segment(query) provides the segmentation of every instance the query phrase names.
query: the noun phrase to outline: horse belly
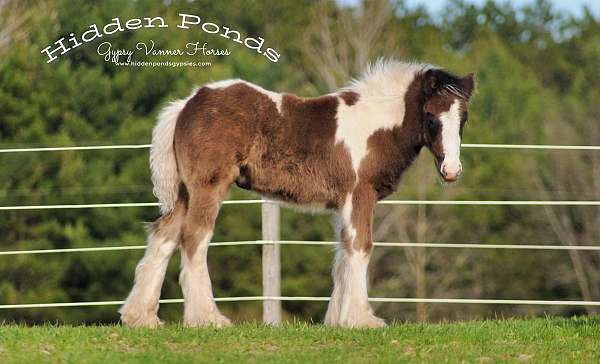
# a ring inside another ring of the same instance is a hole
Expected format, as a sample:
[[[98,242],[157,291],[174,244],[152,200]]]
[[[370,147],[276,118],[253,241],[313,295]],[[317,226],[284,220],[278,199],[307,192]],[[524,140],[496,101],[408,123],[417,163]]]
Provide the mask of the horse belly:
[[[299,170],[291,168],[283,168],[276,166],[263,167],[244,165],[240,168],[240,174],[235,183],[241,188],[253,191],[270,198],[285,202],[320,208],[327,208],[332,207],[337,199],[337,192],[324,179],[316,175],[301,171],[305,168],[298,168]]]

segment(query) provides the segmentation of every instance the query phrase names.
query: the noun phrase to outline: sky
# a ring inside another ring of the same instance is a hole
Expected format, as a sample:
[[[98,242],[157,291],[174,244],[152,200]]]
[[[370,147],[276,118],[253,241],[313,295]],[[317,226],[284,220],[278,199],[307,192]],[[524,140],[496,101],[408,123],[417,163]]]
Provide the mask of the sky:
[[[570,12],[576,16],[580,16],[584,5],[588,6],[596,16],[600,16],[600,0],[550,0],[554,7],[562,11]],[[448,0],[405,0],[409,6],[425,5],[431,12],[438,12],[443,8],[447,1]],[[499,2],[508,2],[518,6],[530,4],[535,0],[499,0]],[[337,0],[341,3],[346,4],[354,4],[359,3],[359,0]],[[483,4],[486,0],[467,0],[467,2],[478,4]]]
[[[600,15],[600,0],[551,0],[551,2],[556,9],[569,12],[577,16],[582,14],[583,5],[587,5],[592,10],[595,15]],[[424,5],[432,11],[440,11],[444,6],[447,0],[406,0],[406,2],[409,6]],[[509,2],[515,5],[520,6],[530,4],[534,1],[531,0],[510,0]],[[479,4],[485,3],[485,0],[468,0],[468,2]],[[502,0],[499,2],[504,2],[508,0]]]

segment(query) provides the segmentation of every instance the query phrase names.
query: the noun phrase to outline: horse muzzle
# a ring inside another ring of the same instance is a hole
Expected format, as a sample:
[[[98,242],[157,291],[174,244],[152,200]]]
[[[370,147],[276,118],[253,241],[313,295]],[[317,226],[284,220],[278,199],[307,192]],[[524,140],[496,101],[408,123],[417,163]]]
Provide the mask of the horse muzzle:
[[[456,163],[448,163],[447,164],[445,160],[441,165],[439,169],[440,175],[445,182],[454,182],[458,179],[462,172],[462,166],[460,162]]]

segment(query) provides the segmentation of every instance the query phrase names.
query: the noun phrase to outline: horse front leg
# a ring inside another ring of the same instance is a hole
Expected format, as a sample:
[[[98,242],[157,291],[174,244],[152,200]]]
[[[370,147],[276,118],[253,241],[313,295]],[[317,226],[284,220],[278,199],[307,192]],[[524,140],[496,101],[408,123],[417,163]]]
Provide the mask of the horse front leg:
[[[375,316],[368,301],[367,282],[367,270],[373,247],[371,229],[373,214],[373,209],[377,199],[377,193],[368,186],[359,186],[353,192],[348,194],[344,204],[338,213],[341,227],[340,234],[341,241],[336,254],[332,275],[334,283],[334,288],[325,319],[325,325],[348,327],[385,327],[385,321]]]

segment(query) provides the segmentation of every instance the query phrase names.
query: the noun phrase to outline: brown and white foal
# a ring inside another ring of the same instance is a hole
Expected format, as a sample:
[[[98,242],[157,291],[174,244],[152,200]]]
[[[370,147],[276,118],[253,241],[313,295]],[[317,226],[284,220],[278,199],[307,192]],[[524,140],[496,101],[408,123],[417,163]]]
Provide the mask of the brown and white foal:
[[[227,325],[231,322],[219,312],[214,300],[207,265],[207,251],[220,205],[233,183],[267,197],[297,204],[323,207],[336,211],[339,217],[341,242],[336,255],[333,271],[334,288],[325,319],[325,324],[348,327],[377,327],[386,325],[383,320],[375,316],[368,302],[367,285],[367,269],[373,246],[371,233],[374,205],[394,191],[404,170],[409,167],[424,145],[433,153],[439,173],[445,181],[456,181],[462,169],[459,158],[462,130],[467,118],[467,104],[474,88],[473,74],[460,78],[434,66],[392,61],[379,61],[368,69],[363,76],[338,92],[314,98],[305,98],[269,91],[243,80],[227,80],[204,85],[186,99],[173,102],[163,110],[154,129],[150,161],[155,194],[162,204],[163,215],[152,226],[145,255],[136,268],[134,286],[120,312],[122,321],[130,326],[155,326],[160,323],[157,314],[161,288],[170,256],[179,246],[182,256],[181,284],[185,301],[184,322],[188,326]]]

